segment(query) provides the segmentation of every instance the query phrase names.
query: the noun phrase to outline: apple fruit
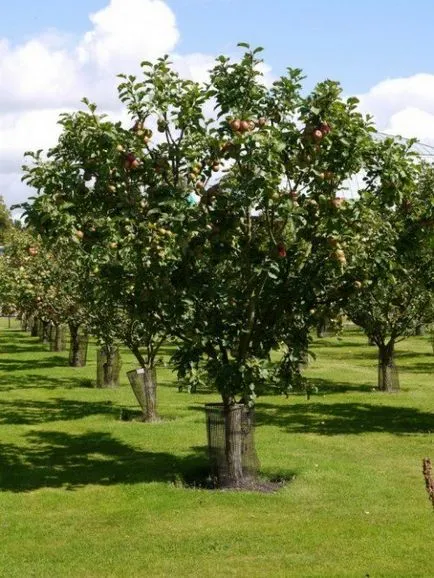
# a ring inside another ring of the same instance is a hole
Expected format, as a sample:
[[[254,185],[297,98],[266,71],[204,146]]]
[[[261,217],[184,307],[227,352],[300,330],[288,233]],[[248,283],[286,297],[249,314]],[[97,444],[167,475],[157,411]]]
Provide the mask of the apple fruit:
[[[157,122],[157,129],[160,133],[164,133],[166,131],[167,127],[168,126],[166,121],[162,118],[159,118]]]
[[[330,133],[331,129],[330,125],[326,122],[325,121],[320,124],[319,129],[322,133],[323,135],[324,136]]]
[[[317,129],[316,129],[312,132],[312,136],[314,140],[318,142],[323,138],[323,134],[321,130]]]
[[[260,117],[257,122],[257,125],[261,128],[263,128],[267,123],[267,119],[264,117]]]
[[[334,208],[341,208],[345,201],[345,199],[341,197],[336,197],[330,200],[331,204]]]
[[[241,121],[238,119],[234,119],[230,121],[230,126],[233,131],[236,132],[240,131],[241,125]]]
[[[336,260],[342,264],[346,264],[346,257],[344,251],[341,249],[336,249],[334,253]]]
[[[339,240],[335,237],[328,237],[327,239],[327,243],[332,247],[337,247],[339,244]]]
[[[283,258],[286,257],[286,248],[283,242],[279,242],[277,245],[277,249],[279,257]]]
[[[268,193],[268,197],[270,200],[277,201],[280,199],[280,195],[278,191],[273,191]]]
[[[84,234],[82,230],[76,230],[75,233],[76,238],[81,239],[83,239],[84,235]]]

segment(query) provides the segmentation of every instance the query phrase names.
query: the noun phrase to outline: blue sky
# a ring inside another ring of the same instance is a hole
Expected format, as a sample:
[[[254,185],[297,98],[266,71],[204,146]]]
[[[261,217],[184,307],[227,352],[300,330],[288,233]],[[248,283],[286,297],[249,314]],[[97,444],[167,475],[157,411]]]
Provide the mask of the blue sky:
[[[431,37],[434,18],[434,0],[112,0],[0,0],[0,193],[9,205],[23,200],[30,194],[20,181],[24,151],[52,147],[58,136],[57,118],[61,112],[78,108],[82,96],[87,96],[117,118],[122,120],[122,110],[116,95],[116,73],[134,72],[140,60],[151,60],[167,52],[171,53],[180,72],[196,80],[204,80],[217,54],[236,54],[236,43],[241,41],[265,48],[264,57],[273,78],[283,73],[287,66],[301,68],[307,76],[306,90],[325,77],[340,81],[346,95],[359,95],[361,112],[373,114],[380,131],[419,139],[434,146],[434,63]]]
[[[327,77],[341,80],[347,93],[365,92],[369,87],[386,78],[407,76],[420,72],[434,72],[434,60],[432,56],[432,28],[434,20],[434,0],[267,0],[167,0],[175,14],[180,34],[177,50],[183,53],[202,52],[213,54],[232,50],[237,41],[248,41],[255,45],[264,45],[266,58],[277,74],[287,66],[301,67],[312,82]],[[17,0],[11,1],[1,0],[0,36],[17,43],[51,28],[79,36],[89,29],[88,14],[107,6],[107,0]]]

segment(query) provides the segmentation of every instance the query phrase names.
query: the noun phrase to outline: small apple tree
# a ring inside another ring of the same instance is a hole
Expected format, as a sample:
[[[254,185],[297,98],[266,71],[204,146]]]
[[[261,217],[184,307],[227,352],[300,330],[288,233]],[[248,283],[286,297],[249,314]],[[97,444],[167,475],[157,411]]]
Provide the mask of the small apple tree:
[[[367,165],[366,186],[357,203],[361,216],[358,230],[357,265],[351,273],[357,286],[356,293],[346,306],[347,315],[364,329],[370,339],[377,345],[379,353],[378,389],[386,391],[399,388],[394,357],[395,344],[415,332],[418,325],[431,323],[434,318],[434,169],[430,166],[421,164],[420,159],[410,151],[412,143],[402,144],[391,138],[377,144]]]
[[[153,65],[143,62],[144,78],[140,83],[134,76],[123,77],[119,88],[121,100],[126,104],[131,117],[131,126],[127,129],[97,113],[95,105],[85,101],[89,110],[61,116],[62,131],[57,146],[49,151],[47,160],[39,151],[32,155],[33,164],[25,168],[25,180],[40,193],[25,209],[30,222],[39,227],[47,239],[75,243],[79,246],[88,273],[83,280],[86,295],[91,296],[94,320],[102,321],[97,310],[116,312],[115,316],[106,316],[99,332],[119,338],[130,348],[139,363],[151,393],[146,414],[148,422],[157,419],[155,395],[155,368],[160,347],[170,334],[176,317],[182,313],[183,307],[174,290],[172,278],[189,239],[185,227],[191,207],[191,195],[198,172],[197,160],[206,146],[208,132],[202,109],[207,92],[197,84],[180,78],[170,67],[165,57]],[[154,137],[152,127],[157,130],[158,138]]]

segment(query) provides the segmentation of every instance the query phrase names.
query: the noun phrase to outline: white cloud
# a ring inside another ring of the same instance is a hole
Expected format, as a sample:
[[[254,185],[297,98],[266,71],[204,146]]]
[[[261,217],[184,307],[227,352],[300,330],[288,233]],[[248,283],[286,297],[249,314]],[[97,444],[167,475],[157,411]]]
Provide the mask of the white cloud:
[[[77,108],[82,97],[86,96],[98,103],[100,108],[111,112],[116,117],[123,117],[117,97],[117,81],[116,76],[119,72],[136,73],[142,60],[152,60],[167,53],[173,53],[179,38],[175,15],[163,0],[107,0],[107,7],[89,16],[91,26],[89,31],[77,40],[52,30],[21,44],[13,45],[6,39],[0,39],[0,123],[0,192],[8,205],[25,200],[30,191],[19,180],[24,151],[50,147],[54,144],[59,133],[57,121],[60,112]],[[212,62],[211,57],[200,54],[191,54],[185,56],[175,55],[176,66],[182,73],[196,80],[204,80]]]
[[[140,59],[154,59],[166,52],[172,52],[179,38],[179,33],[176,26],[175,16],[166,3],[160,0],[111,0],[110,4],[105,8],[89,16],[93,26],[92,30],[86,33],[79,45],[77,50],[80,63],[93,63],[97,69],[111,73],[128,72],[131,67],[136,68]]]
[[[407,138],[414,137],[427,144],[434,144],[434,75],[421,73],[409,77],[384,80],[373,87],[367,93],[360,96],[360,105],[362,110],[373,115],[379,130],[392,134],[398,134]]]

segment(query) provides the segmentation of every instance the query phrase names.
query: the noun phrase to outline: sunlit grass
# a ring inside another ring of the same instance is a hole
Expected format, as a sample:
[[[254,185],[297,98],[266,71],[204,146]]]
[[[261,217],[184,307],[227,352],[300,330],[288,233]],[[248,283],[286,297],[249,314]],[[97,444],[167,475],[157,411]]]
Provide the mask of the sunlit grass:
[[[205,435],[203,403],[217,399],[217,395],[180,393],[169,369],[160,369],[159,405],[164,421],[156,424],[119,421],[120,408],[135,408],[135,401],[124,372],[136,365],[125,352],[122,385],[118,390],[100,390],[90,387],[96,372],[94,345],[90,350],[88,366],[79,370],[66,366],[67,353],[55,354],[19,330],[16,321],[8,331],[7,320],[2,320],[0,343],[0,576],[9,577],[227,576],[362,577],[427,577],[432,575],[432,542],[434,515],[425,491],[421,470],[422,457],[434,455],[434,359],[428,337],[416,337],[399,344],[397,361],[401,371],[401,393],[385,395],[376,391],[376,353],[358,330],[346,330],[343,339],[329,338],[315,341],[316,358],[306,372],[319,391],[308,400],[302,395],[260,398],[257,410],[257,447],[264,475],[286,477],[292,480],[276,494],[220,492],[186,488],[181,482],[206,468]]]

